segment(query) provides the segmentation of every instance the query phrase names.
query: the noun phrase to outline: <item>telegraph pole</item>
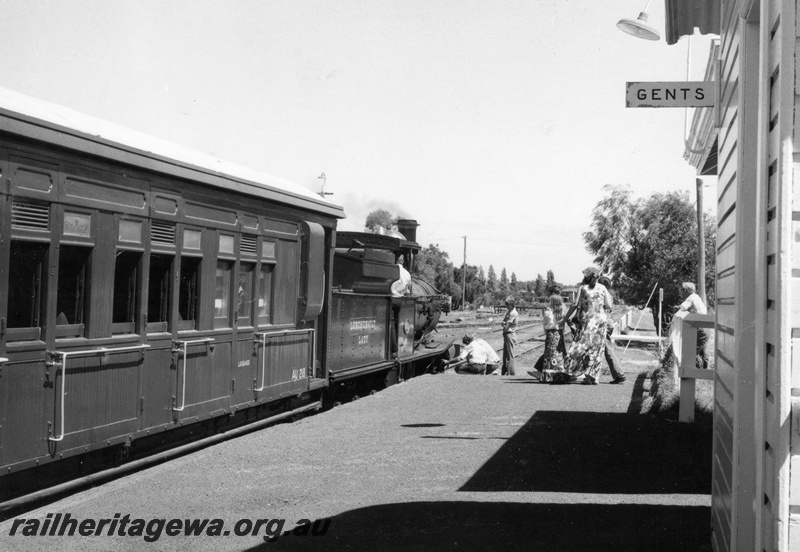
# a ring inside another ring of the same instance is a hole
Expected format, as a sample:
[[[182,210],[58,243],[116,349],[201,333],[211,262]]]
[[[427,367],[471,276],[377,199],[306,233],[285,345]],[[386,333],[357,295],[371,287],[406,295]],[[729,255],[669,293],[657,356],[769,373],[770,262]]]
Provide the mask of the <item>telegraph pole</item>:
[[[466,302],[466,257],[467,237],[465,236],[463,237],[464,241],[463,261],[462,270],[462,311]]]
[[[698,266],[697,270],[698,280],[698,294],[704,303],[706,302],[705,283],[705,250],[704,227],[703,198],[703,180],[696,177],[697,203],[698,244]]]

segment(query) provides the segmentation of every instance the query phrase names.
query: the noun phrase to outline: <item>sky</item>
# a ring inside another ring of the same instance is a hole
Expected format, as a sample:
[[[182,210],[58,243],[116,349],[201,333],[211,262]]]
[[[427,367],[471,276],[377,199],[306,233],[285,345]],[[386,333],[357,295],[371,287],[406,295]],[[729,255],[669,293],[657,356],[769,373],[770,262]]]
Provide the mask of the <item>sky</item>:
[[[682,38],[677,45],[635,38],[615,28],[619,18],[635,18],[647,2],[639,0],[359,0],[0,0],[0,86],[176,143],[258,171],[289,179],[315,192],[321,191],[323,172],[328,200],[343,206],[348,217],[337,226],[343,230],[361,230],[368,213],[381,208],[419,223],[417,242],[438,245],[457,267],[465,262],[529,281],[553,269],[556,280],[572,284],[592,262],[581,235],[590,229],[591,211],[604,194],[603,186],[629,184],[637,197],[684,190],[694,202],[696,170],[683,159],[687,112],[683,109],[625,108],[626,81],[686,81],[704,79],[711,35]],[[650,22],[664,33],[664,3],[658,0],[649,5]],[[704,208],[713,214],[716,179],[705,177]]]

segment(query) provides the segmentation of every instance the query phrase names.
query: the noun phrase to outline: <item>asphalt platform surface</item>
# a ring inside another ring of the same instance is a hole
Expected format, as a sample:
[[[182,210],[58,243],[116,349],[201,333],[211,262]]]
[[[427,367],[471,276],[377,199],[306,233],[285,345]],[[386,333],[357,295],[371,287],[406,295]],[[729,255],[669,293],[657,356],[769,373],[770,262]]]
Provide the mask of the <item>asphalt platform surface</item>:
[[[524,550],[547,551],[710,551],[711,433],[705,429],[639,414],[637,405],[644,386],[643,374],[632,374],[624,385],[581,385],[552,385],[535,382],[527,376],[459,376],[450,371],[443,374],[425,375],[301,421],[274,426],[93,488],[0,523],[0,550],[157,550],[226,551],[286,550],[463,551]],[[40,536],[68,516],[89,535]],[[187,523],[199,524],[209,519],[199,535],[186,536]]]

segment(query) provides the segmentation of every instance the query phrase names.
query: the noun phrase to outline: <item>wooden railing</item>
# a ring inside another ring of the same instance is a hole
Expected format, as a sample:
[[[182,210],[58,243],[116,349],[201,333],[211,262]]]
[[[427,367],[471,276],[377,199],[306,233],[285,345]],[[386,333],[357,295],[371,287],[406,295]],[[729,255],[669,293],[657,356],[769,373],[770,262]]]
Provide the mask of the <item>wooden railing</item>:
[[[713,369],[700,369],[696,367],[697,329],[702,328],[714,328],[716,318],[712,315],[690,314],[684,310],[675,314],[671,325],[670,334],[675,365],[675,378],[680,390],[679,407],[679,422],[694,422],[696,379],[714,380],[715,375]]]

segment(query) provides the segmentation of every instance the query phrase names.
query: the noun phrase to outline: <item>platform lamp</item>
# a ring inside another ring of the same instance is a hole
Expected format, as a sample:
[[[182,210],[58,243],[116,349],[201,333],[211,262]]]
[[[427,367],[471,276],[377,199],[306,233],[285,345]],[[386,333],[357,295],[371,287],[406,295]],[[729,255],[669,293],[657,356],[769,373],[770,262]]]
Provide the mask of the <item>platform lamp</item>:
[[[655,41],[661,40],[660,33],[653,27],[647,23],[648,19],[647,10],[652,0],[648,0],[647,4],[636,20],[630,19],[622,19],[618,21],[617,26],[619,29],[626,33],[643,39]]]

